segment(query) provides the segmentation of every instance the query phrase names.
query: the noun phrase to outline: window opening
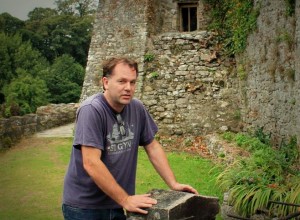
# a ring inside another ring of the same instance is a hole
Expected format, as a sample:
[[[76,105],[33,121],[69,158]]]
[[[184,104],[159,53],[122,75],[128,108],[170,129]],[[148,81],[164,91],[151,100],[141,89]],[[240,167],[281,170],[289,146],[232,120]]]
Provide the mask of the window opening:
[[[185,32],[188,32],[197,30],[197,6],[195,5],[182,5],[181,7],[180,5],[181,19],[181,30]]]

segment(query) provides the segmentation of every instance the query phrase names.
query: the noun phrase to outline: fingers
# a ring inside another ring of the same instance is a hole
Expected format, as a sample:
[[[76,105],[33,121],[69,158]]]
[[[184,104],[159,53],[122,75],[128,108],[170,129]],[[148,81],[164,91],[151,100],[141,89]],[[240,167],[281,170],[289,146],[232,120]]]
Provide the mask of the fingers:
[[[197,195],[199,194],[197,190],[192,187],[189,187],[188,190],[190,192]]]
[[[189,185],[177,183],[174,187],[173,185],[173,190],[187,192],[191,193],[199,195],[197,194],[199,194],[198,191]]]
[[[199,194],[196,189],[195,189],[192,187],[188,185],[184,185],[184,191],[189,192],[195,194],[199,195],[197,194]]]
[[[129,196],[126,201],[126,203],[124,206],[124,208],[128,211],[132,212],[136,212],[144,214],[147,214],[148,212],[142,208],[149,208],[156,204],[157,204],[157,200],[154,199],[150,197],[150,194],[144,194],[142,195],[137,195]]]
[[[148,211],[145,210],[140,208],[137,208],[135,212],[143,214],[148,214]]]
[[[138,197],[142,203],[147,204],[148,204],[152,205],[157,204],[157,200],[150,197],[152,195],[150,194],[143,194],[141,195],[136,195],[136,197]]]

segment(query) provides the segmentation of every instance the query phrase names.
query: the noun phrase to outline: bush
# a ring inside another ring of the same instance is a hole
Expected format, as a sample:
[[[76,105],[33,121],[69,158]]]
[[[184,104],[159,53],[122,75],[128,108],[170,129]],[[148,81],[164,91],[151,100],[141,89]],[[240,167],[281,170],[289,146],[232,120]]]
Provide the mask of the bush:
[[[36,111],[37,107],[48,103],[48,92],[47,87],[44,81],[38,78],[35,78],[30,75],[27,75],[24,71],[20,76],[12,81],[9,85],[4,87],[4,93],[6,97],[6,102],[5,106],[6,117],[17,115],[22,115],[34,112]]]
[[[278,149],[260,142],[258,138],[249,135],[241,134],[226,133],[224,136],[227,140],[232,140],[240,146],[250,151],[252,155],[248,158],[239,158],[232,164],[225,169],[218,177],[217,182],[224,191],[230,191],[230,195],[229,202],[241,216],[248,217],[254,214],[259,209],[269,209],[272,214],[277,216],[285,216],[296,211],[296,207],[288,207],[272,203],[270,203],[271,200],[276,201],[300,204],[300,171],[295,168],[299,155],[296,137],[292,137],[288,144],[284,144]],[[268,137],[264,135],[262,137]]]
[[[74,58],[69,55],[63,55],[63,56],[56,58],[54,64],[48,69],[43,71],[40,75],[45,81],[49,90],[50,95],[50,103],[73,103],[78,102],[79,98],[80,98],[81,90],[84,78],[84,69],[80,64],[76,62]]]

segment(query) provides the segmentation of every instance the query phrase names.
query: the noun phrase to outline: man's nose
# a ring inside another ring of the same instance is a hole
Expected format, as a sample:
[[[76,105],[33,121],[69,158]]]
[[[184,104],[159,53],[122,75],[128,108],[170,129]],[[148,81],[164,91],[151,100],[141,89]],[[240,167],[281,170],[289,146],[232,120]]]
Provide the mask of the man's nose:
[[[125,90],[131,90],[131,83],[129,82],[127,82],[125,86]]]

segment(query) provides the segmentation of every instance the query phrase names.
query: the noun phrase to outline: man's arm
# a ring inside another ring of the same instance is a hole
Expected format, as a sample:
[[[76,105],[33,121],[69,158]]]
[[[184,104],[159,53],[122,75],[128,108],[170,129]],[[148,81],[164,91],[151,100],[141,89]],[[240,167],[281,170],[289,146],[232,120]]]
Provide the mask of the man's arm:
[[[96,148],[86,146],[82,146],[81,149],[82,150],[83,164],[84,168],[94,181],[101,190],[109,196],[120,205],[127,210],[133,212],[138,212],[143,214],[147,214],[147,212],[141,208],[147,208],[158,202],[150,197],[150,194],[138,195],[128,195],[125,191],[116,181],[110,172],[102,161],[100,160],[102,152]]]
[[[151,143],[144,147],[150,160],[156,170],[169,187],[174,190],[192,192],[190,193],[198,194],[197,190],[190,186],[185,184],[181,184],[177,182],[174,174],[173,171],[172,171],[165,153],[162,147],[158,141],[154,140]]]

